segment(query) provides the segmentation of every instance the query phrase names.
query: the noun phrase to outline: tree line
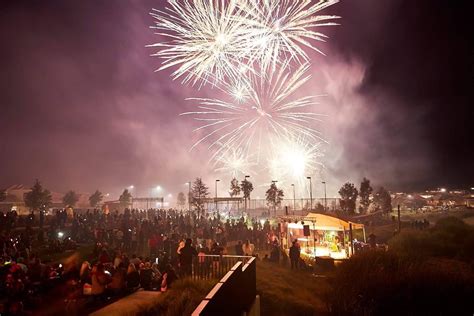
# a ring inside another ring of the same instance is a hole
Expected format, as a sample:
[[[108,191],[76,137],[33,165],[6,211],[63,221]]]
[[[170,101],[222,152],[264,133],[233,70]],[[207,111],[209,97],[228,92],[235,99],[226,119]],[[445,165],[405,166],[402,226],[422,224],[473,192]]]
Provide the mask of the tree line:
[[[369,179],[364,177],[358,190],[353,183],[347,182],[342,186],[338,192],[341,197],[340,204],[342,211],[348,214],[354,214],[356,209],[357,199],[359,199],[359,205],[358,212],[362,214],[368,214],[366,213],[381,211],[388,214],[392,209],[390,193],[383,187],[379,187],[377,191],[374,193]]]
[[[360,184],[359,189],[352,183],[348,182],[343,184],[338,192],[340,196],[340,206],[342,211],[347,214],[355,214],[358,201],[358,213],[365,214],[380,211],[387,213],[392,209],[390,193],[384,187],[380,187],[374,192],[369,179],[364,177]],[[38,179],[36,180],[30,191],[24,195],[25,205],[32,210],[44,210],[50,207],[52,203],[52,199],[51,192],[43,187]],[[188,203],[199,212],[204,212],[205,200],[209,198],[210,194],[209,188],[199,176],[192,183],[188,196]],[[242,194],[246,208],[251,193],[254,189],[253,184],[247,178],[239,182],[235,177],[230,181],[229,194],[230,197],[238,197]],[[281,204],[284,196],[284,191],[278,188],[275,182],[272,182],[269,188],[266,192],[266,197],[267,205],[274,209]],[[79,200],[79,196],[74,190],[69,190],[62,198],[63,204],[70,207],[74,207]],[[97,190],[88,197],[90,207],[97,207],[103,200],[104,196],[102,192]],[[133,198],[129,190],[125,189],[119,197],[119,204],[124,207],[129,207]],[[184,193],[180,192],[177,197],[177,205],[183,207],[186,205],[186,197]],[[0,190],[0,201],[6,200],[6,190]]]

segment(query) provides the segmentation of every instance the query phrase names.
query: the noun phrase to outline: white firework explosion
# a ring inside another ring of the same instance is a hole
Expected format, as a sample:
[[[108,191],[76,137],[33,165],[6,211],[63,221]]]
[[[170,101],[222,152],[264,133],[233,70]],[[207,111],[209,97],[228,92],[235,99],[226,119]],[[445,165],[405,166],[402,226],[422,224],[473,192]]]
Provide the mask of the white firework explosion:
[[[174,79],[183,77],[183,83],[202,84],[209,82],[215,84],[237,76],[241,67],[241,60],[246,57],[242,55],[246,48],[251,34],[247,33],[246,15],[237,4],[240,0],[201,0],[185,1],[168,0],[169,7],[161,10],[154,9],[150,14],[156,19],[155,24],[152,28],[157,30],[157,34],[169,39],[169,41],[147,45],[160,49],[153,55],[164,59],[163,64],[157,71],[176,66],[178,68],[171,74]]]
[[[248,95],[248,99],[242,103],[217,99],[196,98],[190,99],[199,102],[198,111],[187,112],[180,115],[193,115],[195,120],[204,123],[193,131],[206,133],[192,146],[191,150],[205,141],[210,143],[208,149],[214,151],[211,159],[217,159],[231,148],[239,148],[242,153],[247,155],[251,153],[255,155],[258,163],[262,155],[268,152],[267,148],[269,144],[276,143],[281,139],[291,138],[295,139],[303,136],[315,142],[322,141],[321,132],[314,127],[315,123],[321,122],[322,114],[315,113],[313,108],[316,104],[315,96],[295,97],[295,91],[311,78],[306,73],[310,65],[304,64],[294,72],[290,72],[287,67],[283,67],[273,76],[255,78],[242,84]]]
[[[273,69],[278,64],[292,59],[300,63],[306,62],[310,59],[304,49],[305,47],[323,54],[321,50],[312,44],[312,41],[325,42],[327,36],[317,30],[321,27],[339,25],[332,21],[340,17],[333,15],[316,15],[321,11],[338,2],[338,0],[315,1],[307,0],[241,0],[240,3],[242,11],[246,13],[241,18],[248,19],[246,23],[252,35],[252,40],[248,42],[249,61],[257,61],[259,67],[265,71],[270,65]]]

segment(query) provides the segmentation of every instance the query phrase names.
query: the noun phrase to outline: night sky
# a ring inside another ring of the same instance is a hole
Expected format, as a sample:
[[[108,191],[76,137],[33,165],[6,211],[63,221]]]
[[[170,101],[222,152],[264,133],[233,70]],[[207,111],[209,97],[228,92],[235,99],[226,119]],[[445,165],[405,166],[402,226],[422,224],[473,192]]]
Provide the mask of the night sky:
[[[154,19],[148,14],[151,8],[162,7],[165,1],[115,1],[95,0],[21,1],[2,1],[0,8],[0,108],[0,188],[13,184],[31,184],[35,178],[41,179],[51,190],[89,192],[97,188],[115,195],[124,187],[133,184],[145,195],[149,187],[159,184],[172,194],[185,189],[183,183],[201,175],[210,185],[217,176],[206,165],[208,154],[204,146],[189,154],[189,149],[196,137],[192,132],[195,123],[188,117],[177,116],[195,106],[183,99],[192,96],[209,96],[212,91],[183,86],[169,77],[169,72],[154,72],[160,61],[149,56],[155,51],[144,46],[160,40],[149,28]],[[324,13],[342,15],[341,25],[323,30],[331,36],[327,43],[319,46],[328,57],[314,55],[312,70],[313,78],[305,88],[305,93],[324,94],[319,111],[328,115],[323,131],[329,142],[324,160],[329,188],[333,195],[344,180],[359,182],[363,175],[392,190],[426,189],[439,187],[466,188],[474,185],[473,142],[473,56],[470,11],[464,3],[433,0],[344,0]]]

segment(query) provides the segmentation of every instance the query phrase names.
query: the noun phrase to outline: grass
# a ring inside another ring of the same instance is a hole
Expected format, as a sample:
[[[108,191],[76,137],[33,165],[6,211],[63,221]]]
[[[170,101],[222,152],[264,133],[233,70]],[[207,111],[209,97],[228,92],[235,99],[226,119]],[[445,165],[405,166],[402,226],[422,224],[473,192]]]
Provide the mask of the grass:
[[[439,220],[432,228],[421,231],[406,230],[390,239],[388,252],[372,251],[354,256],[342,264],[336,271],[330,301],[333,314],[379,315],[377,314],[394,315],[406,314],[413,315],[423,314],[452,315],[472,314],[474,307],[474,253],[474,229],[458,217],[447,217]]]
[[[208,280],[199,280],[184,279],[176,281],[173,285],[172,289],[166,292],[155,300],[155,307],[149,312],[154,315],[175,316],[190,315],[216,283],[216,281]]]
[[[190,315],[216,283],[208,280],[204,281],[200,280],[182,279],[176,281],[171,289],[164,293],[148,291],[138,291],[114,303],[107,306],[91,315],[96,316],[118,315],[122,316],[149,315],[177,316]]]
[[[338,268],[333,285],[333,292],[330,298],[333,314],[338,315],[461,315],[472,313],[474,307],[472,297],[474,297],[474,279],[472,271],[467,264],[455,260],[439,258],[422,260],[400,256],[392,252],[368,252],[368,253],[356,256],[344,263]]]
[[[296,271],[267,262],[258,262],[257,267],[257,291],[260,296],[261,302],[261,314],[278,316],[289,315],[320,315],[328,312],[328,307],[326,303],[327,298],[330,288],[327,279],[313,277],[310,273],[302,271]]]

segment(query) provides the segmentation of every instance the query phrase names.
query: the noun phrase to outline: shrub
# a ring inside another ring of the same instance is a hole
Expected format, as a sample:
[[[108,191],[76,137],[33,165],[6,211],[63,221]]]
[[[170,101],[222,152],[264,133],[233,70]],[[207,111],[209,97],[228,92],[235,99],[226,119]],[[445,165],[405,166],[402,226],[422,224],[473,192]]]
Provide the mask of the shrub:
[[[407,231],[393,237],[389,242],[389,248],[394,252],[402,256],[425,259],[431,256],[449,258],[454,258],[466,261],[470,261],[474,260],[474,229],[458,218],[450,217],[439,220],[433,228],[425,231]]]
[[[473,313],[474,308],[474,279],[472,273],[465,263],[440,259],[422,261],[400,256],[392,252],[367,252],[354,257],[341,265],[335,275],[331,300],[332,309],[335,314],[370,315],[404,315],[435,314],[457,315]]]

